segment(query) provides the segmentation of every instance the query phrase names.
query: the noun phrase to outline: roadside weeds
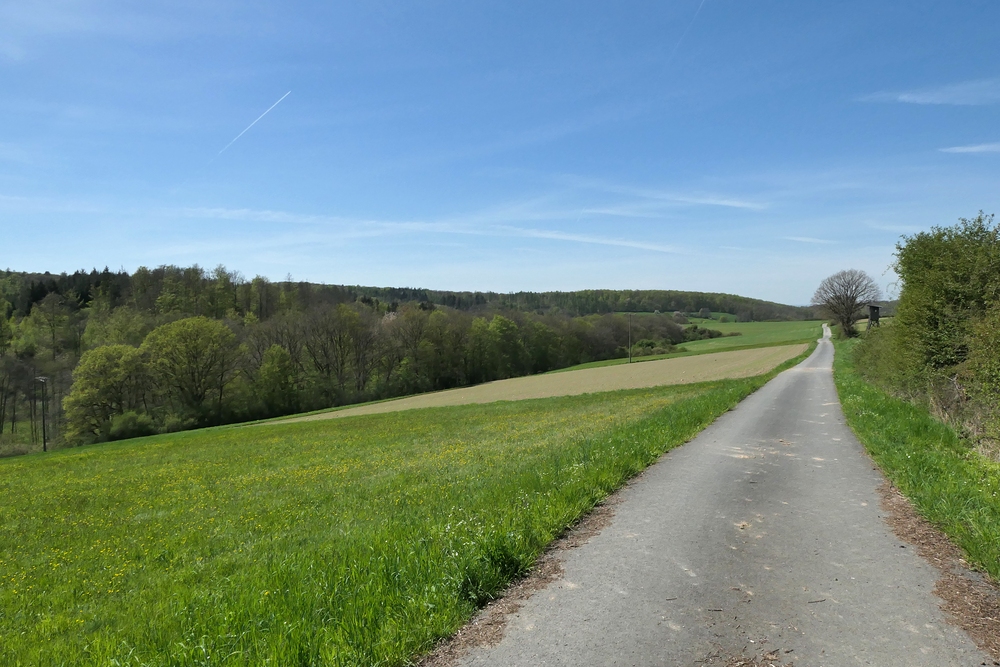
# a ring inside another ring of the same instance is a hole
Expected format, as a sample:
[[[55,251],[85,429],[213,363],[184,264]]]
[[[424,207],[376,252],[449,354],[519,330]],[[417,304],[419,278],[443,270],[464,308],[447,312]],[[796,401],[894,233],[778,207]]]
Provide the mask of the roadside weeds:
[[[418,667],[451,667],[469,651],[475,648],[495,646],[501,641],[509,616],[516,613],[535,592],[543,589],[563,576],[562,553],[585,544],[611,523],[617,505],[622,501],[625,490],[644,474],[640,473],[602,501],[549,545],[524,577],[514,582],[495,599],[482,608],[473,618],[454,635],[440,643],[418,663]]]

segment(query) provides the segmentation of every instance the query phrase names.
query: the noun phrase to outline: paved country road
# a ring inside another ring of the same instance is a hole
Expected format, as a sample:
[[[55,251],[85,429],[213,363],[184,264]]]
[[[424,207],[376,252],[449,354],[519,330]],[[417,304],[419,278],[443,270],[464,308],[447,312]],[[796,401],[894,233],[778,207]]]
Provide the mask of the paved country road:
[[[794,662],[795,667],[864,665],[893,666],[993,664],[960,629],[947,623],[932,592],[938,573],[895,537],[882,518],[877,488],[883,480],[843,420],[832,377],[833,345],[825,338],[810,359],[783,373],[689,443],[665,456],[625,490],[611,524],[582,547],[564,552],[564,576],[533,594],[508,621],[504,637],[496,646],[472,648],[458,662],[466,666],[617,665],[720,665],[738,656],[766,657],[775,665]]]

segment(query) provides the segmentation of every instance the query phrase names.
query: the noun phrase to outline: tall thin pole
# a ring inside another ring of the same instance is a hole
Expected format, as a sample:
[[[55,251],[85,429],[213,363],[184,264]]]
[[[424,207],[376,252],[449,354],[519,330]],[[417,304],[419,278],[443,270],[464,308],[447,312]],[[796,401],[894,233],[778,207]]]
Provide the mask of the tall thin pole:
[[[43,376],[35,377],[42,385],[42,405],[41,418],[42,428],[43,452],[47,452],[47,441],[46,418],[46,383],[48,378]]]
[[[632,318],[632,314],[633,313],[629,312],[628,323],[629,321],[628,342],[628,363],[632,363],[632,345],[631,340]]]

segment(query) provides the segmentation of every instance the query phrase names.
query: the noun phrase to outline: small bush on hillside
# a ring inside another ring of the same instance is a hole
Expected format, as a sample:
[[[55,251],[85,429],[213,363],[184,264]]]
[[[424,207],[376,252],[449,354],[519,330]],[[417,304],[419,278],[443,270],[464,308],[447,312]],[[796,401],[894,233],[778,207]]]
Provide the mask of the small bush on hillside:
[[[166,417],[159,429],[159,433],[172,433],[191,429],[195,427],[196,423],[193,419],[185,418],[175,414],[171,414]]]
[[[130,411],[112,418],[108,433],[108,440],[119,440],[152,435],[156,434],[157,430],[151,419],[146,415]]]
[[[691,341],[715,338],[724,336],[721,331],[700,327],[697,325],[692,325],[684,329],[684,341]]]
[[[632,352],[633,356],[648,356],[666,354],[675,351],[676,347],[668,341],[661,340],[657,341],[650,339],[643,339],[638,341],[633,345]]]

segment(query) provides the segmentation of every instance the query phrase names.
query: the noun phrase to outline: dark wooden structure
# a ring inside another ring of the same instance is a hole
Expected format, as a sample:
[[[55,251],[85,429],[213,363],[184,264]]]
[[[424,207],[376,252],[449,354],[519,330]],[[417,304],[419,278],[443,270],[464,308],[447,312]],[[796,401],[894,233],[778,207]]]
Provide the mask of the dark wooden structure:
[[[868,304],[869,314],[866,330],[870,330],[874,326],[880,326],[880,306],[873,304]]]

